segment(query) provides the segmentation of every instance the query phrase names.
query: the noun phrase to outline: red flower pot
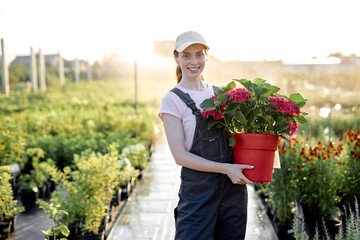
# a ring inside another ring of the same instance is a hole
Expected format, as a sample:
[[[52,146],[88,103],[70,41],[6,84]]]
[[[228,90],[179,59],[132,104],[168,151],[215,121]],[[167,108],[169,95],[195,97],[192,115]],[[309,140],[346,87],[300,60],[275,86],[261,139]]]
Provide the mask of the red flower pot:
[[[254,182],[271,182],[272,178],[274,159],[276,149],[277,151],[278,141],[278,136],[276,135],[264,134],[245,133],[241,134],[235,134],[236,143],[233,147],[234,155],[234,163],[241,164],[245,164],[254,166],[254,169],[244,169],[243,172],[246,177],[250,180]]]

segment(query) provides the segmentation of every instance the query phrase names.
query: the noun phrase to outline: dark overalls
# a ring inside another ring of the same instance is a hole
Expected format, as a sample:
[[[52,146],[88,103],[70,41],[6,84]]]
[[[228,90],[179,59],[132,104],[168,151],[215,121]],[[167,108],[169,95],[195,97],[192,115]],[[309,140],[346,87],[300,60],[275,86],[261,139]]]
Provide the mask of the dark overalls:
[[[233,184],[228,176],[223,174],[197,171],[182,166],[181,173],[181,183],[179,193],[179,202],[177,207],[174,211],[176,229],[175,240],[208,240],[212,239],[221,240],[240,240],[245,238],[247,215],[247,190],[246,185]],[[225,134],[224,130],[218,128],[207,130],[207,124],[191,97],[177,88],[170,90],[178,95],[181,100],[191,109],[196,118],[196,125],[193,142],[190,152],[211,161],[227,163],[233,163],[233,156],[231,147],[228,144],[228,139]]]

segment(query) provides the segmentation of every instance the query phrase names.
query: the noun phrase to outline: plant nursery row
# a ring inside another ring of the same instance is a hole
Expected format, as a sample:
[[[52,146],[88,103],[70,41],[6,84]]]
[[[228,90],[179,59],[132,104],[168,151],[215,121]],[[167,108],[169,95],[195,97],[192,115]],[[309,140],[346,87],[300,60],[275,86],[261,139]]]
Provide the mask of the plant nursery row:
[[[15,229],[16,214],[27,211],[38,205],[52,221],[52,228],[44,229],[44,238],[51,239],[85,239],[90,236],[94,239],[105,239],[109,228],[108,224],[119,209],[148,164],[152,145],[156,137],[155,130],[159,123],[156,115],[157,107],[152,99],[136,103],[125,81],[114,80],[73,83],[33,94],[22,92],[17,92],[7,97],[0,96],[0,232],[2,238],[8,237]],[[298,135],[290,140],[290,147],[286,149],[281,141],[279,147],[281,168],[274,170],[271,184],[255,185],[280,239],[309,239],[298,238],[296,234],[303,228],[307,235],[311,237],[330,235],[327,239],[341,235],[350,237],[360,232],[360,224],[357,201],[360,197],[360,140],[359,121],[356,117],[346,118],[332,116],[332,120],[309,115],[308,119],[310,127],[299,131]],[[323,133],[326,127],[332,136]],[[296,221],[301,218],[303,226]]]
[[[52,221],[52,227],[43,231],[45,239],[60,239],[66,237],[72,239],[85,239],[90,235],[94,239],[105,239],[114,208],[120,205],[130,192],[148,164],[152,145],[155,139],[156,121],[153,107],[145,103],[139,103],[136,108],[121,81],[99,81],[74,84],[69,84],[63,87],[33,94],[27,93],[17,93],[8,97],[0,97],[0,104],[0,236],[6,239],[15,229],[16,214],[29,210],[37,205]]]
[[[348,130],[341,138],[328,142],[320,141],[306,137],[291,138],[290,148],[285,148],[283,143],[280,143],[279,148],[281,163],[281,169],[274,169],[272,181],[270,185],[259,185],[255,186],[271,219],[280,239],[294,239],[294,232],[298,232],[301,228],[307,235],[316,239],[323,239],[318,237],[328,237],[325,239],[359,239],[351,237],[360,235],[360,224],[358,199],[360,199],[360,131]],[[299,237],[298,239],[309,239]],[[302,228],[299,222],[303,224]]]

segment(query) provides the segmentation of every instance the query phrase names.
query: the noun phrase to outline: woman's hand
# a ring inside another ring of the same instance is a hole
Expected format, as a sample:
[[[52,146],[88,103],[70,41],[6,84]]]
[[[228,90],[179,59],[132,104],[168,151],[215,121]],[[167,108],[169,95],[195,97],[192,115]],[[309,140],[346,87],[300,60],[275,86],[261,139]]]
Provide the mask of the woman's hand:
[[[254,183],[244,176],[243,171],[245,169],[253,169],[254,167],[249,165],[237,164],[227,164],[226,173],[226,174],[231,180],[234,184],[242,184],[242,185],[247,184],[251,184]]]

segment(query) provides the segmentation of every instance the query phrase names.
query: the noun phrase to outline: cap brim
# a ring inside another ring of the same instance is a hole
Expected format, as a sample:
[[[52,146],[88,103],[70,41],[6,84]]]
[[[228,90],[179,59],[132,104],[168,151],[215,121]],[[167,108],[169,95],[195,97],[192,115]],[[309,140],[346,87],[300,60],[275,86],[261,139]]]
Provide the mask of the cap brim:
[[[179,46],[175,49],[177,52],[181,52],[185,50],[188,47],[194,44],[199,44],[203,45],[206,49],[209,49],[209,47],[205,44],[201,42],[196,41],[194,42],[188,42],[183,44]]]

